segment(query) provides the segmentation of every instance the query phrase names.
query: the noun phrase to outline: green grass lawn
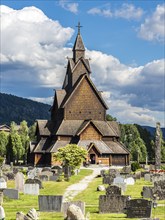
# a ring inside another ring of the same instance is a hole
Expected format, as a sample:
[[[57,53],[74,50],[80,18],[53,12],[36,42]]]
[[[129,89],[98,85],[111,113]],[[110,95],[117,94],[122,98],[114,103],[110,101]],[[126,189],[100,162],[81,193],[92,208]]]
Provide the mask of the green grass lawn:
[[[4,199],[3,208],[4,206],[6,216],[6,220],[15,220],[16,218],[16,212],[21,211],[26,214],[31,208],[35,208],[36,210],[40,209],[38,207],[38,196],[26,195],[20,192],[20,196],[19,200],[13,200],[6,197]],[[80,181],[82,179],[86,176],[92,174],[93,171],[91,170],[86,169],[82,169],[78,175],[74,176],[71,177],[69,182],[55,182],[51,181],[47,182],[43,182],[43,185],[44,189],[40,189],[40,195],[62,195],[68,186]],[[40,219],[46,220],[51,219],[55,219],[59,220],[63,219],[63,217],[61,213],[57,213],[51,212],[48,213],[44,212],[40,212]],[[7,184],[8,188],[13,188],[15,187],[14,182],[15,181],[8,181]]]
[[[125,214],[98,214],[98,207],[99,195],[104,195],[106,192],[98,192],[96,187],[102,183],[102,178],[99,177],[94,179],[89,185],[87,189],[82,192],[75,197],[74,200],[84,201],[86,204],[86,213],[90,213],[90,220],[136,220],[127,218]],[[34,208],[38,211],[38,196],[33,196],[20,194],[20,199],[18,201],[4,198],[4,204],[3,204],[6,214],[6,220],[15,220],[16,212],[18,211],[22,211],[26,214],[30,208]],[[70,182],[43,182],[44,189],[40,189],[40,195],[62,195],[67,187],[70,185],[80,181],[84,176],[92,174],[92,170],[87,170],[85,169],[80,171],[79,175],[71,177]],[[127,186],[127,190],[124,195],[129,195],[133,198],[141,198],[141,192],[144,185],[149,186],[152,184],[146,181],[142,178],[142,179],[136,181],[135,185],[131,186]],[[158,201],[159,205],[156,209],[152,211],[152,217],[160,218],[160,220],[165,220],[165,200],[161,201]],[[64,218],[62,213],[50,212],[40,212],[39,214],[41,220],[51,220],[49,219],[63,220]],[[14,188],[14,181],[8,181],[8,188]]]
[[[74,199],[75,201],[78,200],[84,201],[86,204],[86,212],[89,212],[91,217],[90,220],[119,220],[133,220],[133,218],[126,218],[126,214],[99,214],[99,210],[98,206],[99,200],[99,196],[105,194],[105,192],[97,192],[97,186],[101,184],[102,184],[102,178],[95,178],[88,188],[81,193],[77,195]],[[145,182],[143,178],[141,180],[137,180],[135,184],[136,185],[131,185],[127,186],[127,189],[125,193],[123,194],[127,195],[130,195],[132,199],[142,198],[141,196],[141,192],[144,185],[147,186],[152,186],[152,183],[146,181]],[[159,220],[165,220],[165,199],[158,202],[158,203],[164,206],[157,207],[154,211],[154,208],[152,212],[152,217],[156,217],[161,219]],[[105,185],[106,187],[109,185]]]

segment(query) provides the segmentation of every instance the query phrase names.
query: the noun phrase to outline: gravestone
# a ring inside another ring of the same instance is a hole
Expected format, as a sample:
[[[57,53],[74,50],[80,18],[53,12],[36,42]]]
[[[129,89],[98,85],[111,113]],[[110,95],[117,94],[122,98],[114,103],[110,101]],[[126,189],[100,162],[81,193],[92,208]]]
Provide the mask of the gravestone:
[[[2,177],[0,179],[0,189],[4,189],[7,188],[7,184],[5,179]]]
[[[104,185],[100,185],[97,187],[97,191],[105,191],[105,186]]]
[[[135,173],[135,179],[138,180],[136,179],[141,179],[141,172],[139,171]]]
[[[107,184],[111,185],[113,182],[115,177],[108,175],[104,175],[103,178],[103,184]]]
[[[77,206],[73,204],[69,206],[67,210],[67,214],[65,215],[67,215],[66,219],[69,220],[86,220],[86,219],[83,214],[80,208]]]
[[[23,173],[19,172],[18,172],[15,177],[15,189],[16,189],[20,192],[24,192],[24,177]]]
[[[15,177],[14,173],[9,172],[5,174],[7,176],[8,180],[14,180],[15,178]]]
[[[62,174],[63,170],[62,166],[58,165],[55,165],[51,168],[54,170],[58,170],[57,171],[58,174]]]
[[[49,177],[52,176],[53,176],[53,172],[49,171],[42,171],[39,176],[41,175],[45,175]]]
[[[124,182],[128,185],[134,185],[135,183],[135,182],[134,178],[130,177],[125,179],[124,178]]]
[[[142,194],[143,198],[148,198],[153,199],[153,187],[143,186],[143,189]]]
[[[57,181],[59,179],[59,175],[55,174],[57,175],[54,175],[49,177],[49,181]]]
[[[147,181],[151,181],[151,176],[152,174],[147,173],[145,174],[144,175],[144,180]]]
[[[126,183],[124,182],[124,178],[123,178],[119,176],[115,178],[113,182],[113,184],[121,188],[124,193],[126,190]]]
[[[161,165],[161,133],[160,124],[158,121],[156,124],[156,129],[155,144],[155,167],[156,171],[158,169],[160,169]]]
[[[70,202],[66,202],[62,204],[62,211],[64,215],[64,217],[65,219],[67,215],[67,211],[70,205],[75,205],[80,208],[84,216],[85,214],[85,202],[79,201],[72,201]]]
[[[152,206],[152,201],[150,201],[143,199],[132,199],[134,200],[130,200],[126,202],[127,216],[127,218],[150,218],[151,214]]]
[[[121,188],[117,186],[113,185],[115,186],[108,186],[106,189],[106,195],[100,195],[99,200],[99,213],[123,213],[126,207],[126,202],[129,198],[129,196],[122,196],[121,193]]]
[[[128,202],[129,196],[115,195],[112,196],[100,195],[99,200],[99,213],[124,213],[125,211],[126,205],[127,200]]]
[[[24,184],[24,194],[35,195],[39,195],[39,184],[33,184],[27,183],[29,184]]]
[[[42,172],[49,171],[51,171],[51,168],[49,167],[44,167],[43,169],[42,167]]]
[[[121,188],[117,186],[113,185],[115,186],[108,186],[106,189],[106,196],[120,195],[121,195]]]
[[[106,169],[105,171],[104,169],[100,171],[100,175],[103,177],[106,173]]]
[[[160,173],[156,174],[153,174],[151,180],[153,183],[156,182],[163,180],[165,180],[165,175]]]
[[[42,189],[43,188],[42,181],[40,179],[36,178],[32,179],[27,179],[25,182],[25,184],[38,184],[39,185],[39,189]]]
[[[156,194],[156,198],[157,196],[159,200],[164,200],[165,198],[165,180],[160,180],[162,181],[154,182],[154,194]]]
[[[121,173],[129,173],[127,174],[131,173],[131,166],[124,166],[121,171]]]
[[[63,196],[61,195],[56,195],[58,196],[52,195],[39,195],[38,198],[39,206],[39,210],[42,211],[48,211],[61,212],[62,204]]]
[[[5,213],[4,209],[0,204],[0,219],[5,219]]]
[[[49,181],[49,177],[46,175],[39,175],[39,179],[42,181]]]
[[[4,196],[6,196],[11,199],[19,199],[19,194],[18,190],[14,189],[4,189],[3,192]]]
[[[3,204],[3,192],[0,191],[0,204]]]

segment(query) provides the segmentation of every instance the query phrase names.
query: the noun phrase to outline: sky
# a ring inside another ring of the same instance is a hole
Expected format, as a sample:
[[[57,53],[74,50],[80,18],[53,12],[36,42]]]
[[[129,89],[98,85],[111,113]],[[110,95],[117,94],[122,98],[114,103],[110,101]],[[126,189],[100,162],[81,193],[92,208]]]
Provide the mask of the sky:
[[[1,40],[0,59],[1,63],[0,84],[0,92],[14,95],[50,104],[53,102],[54,90],[62,87],[67,65],[67,57],[72,57],[72,49],[77,33],[77,25],[79,21],[82,24],[81,33],[86,50],[86,56],[90,61],[91,70],[92,70],[91,78],[98,90],[103,91],[102,94],[109,108],[107,112],[117,119],[121,123],[133,123],[155,127],[156,122],[160,122],[162,127],[165,127],[165,64],[164,60],[165,40],[165,0],[138,0],[126,1],[112,0],[106,1],[88,0],[74,1],[62,0],[58,1],[52,0],[38,0],[34,1],[30,0],[1,0],[0,13]]]

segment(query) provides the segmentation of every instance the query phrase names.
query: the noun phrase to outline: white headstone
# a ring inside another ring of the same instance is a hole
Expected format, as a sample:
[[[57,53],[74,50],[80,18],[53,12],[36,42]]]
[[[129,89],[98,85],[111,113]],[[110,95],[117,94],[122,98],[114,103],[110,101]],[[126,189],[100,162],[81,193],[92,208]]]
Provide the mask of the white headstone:
[[[5,217],[5,213],[4,209],[0,204],[0,219],[4,219]]]
[[[15,190],[16,188],[19,192],[23,192],[24,190],[24,177],[23,173],[19,172],[18,172],[15,177]]]
[[[7,188],[7,184],[5,179],[2,177],[0,179],[0,189],[6,189]]]
[[[124,183],[124,178],[123,178],[119,176],[118,176],[115,178],[114,179],[113,183],[116,184],[120,183]]]
[[[39,195],[39,184],[25,184],[24,187],[24,194],[35,195]]]
[[[135,183],[135,181],[133,177],[129,177],[129,178],[124,179],[124,182],[128,185],[134,185]]]

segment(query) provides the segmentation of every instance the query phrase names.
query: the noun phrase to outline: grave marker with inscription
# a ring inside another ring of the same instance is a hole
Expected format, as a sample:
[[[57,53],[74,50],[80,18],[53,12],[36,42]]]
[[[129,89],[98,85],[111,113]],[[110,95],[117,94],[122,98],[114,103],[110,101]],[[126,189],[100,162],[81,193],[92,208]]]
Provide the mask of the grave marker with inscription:
[[[143,199],[132,199],[134,200],[130,200],[126,202],[127,216],[127,218],[149,218],[151,217],[152,205],[152,201],[150,201]]]

